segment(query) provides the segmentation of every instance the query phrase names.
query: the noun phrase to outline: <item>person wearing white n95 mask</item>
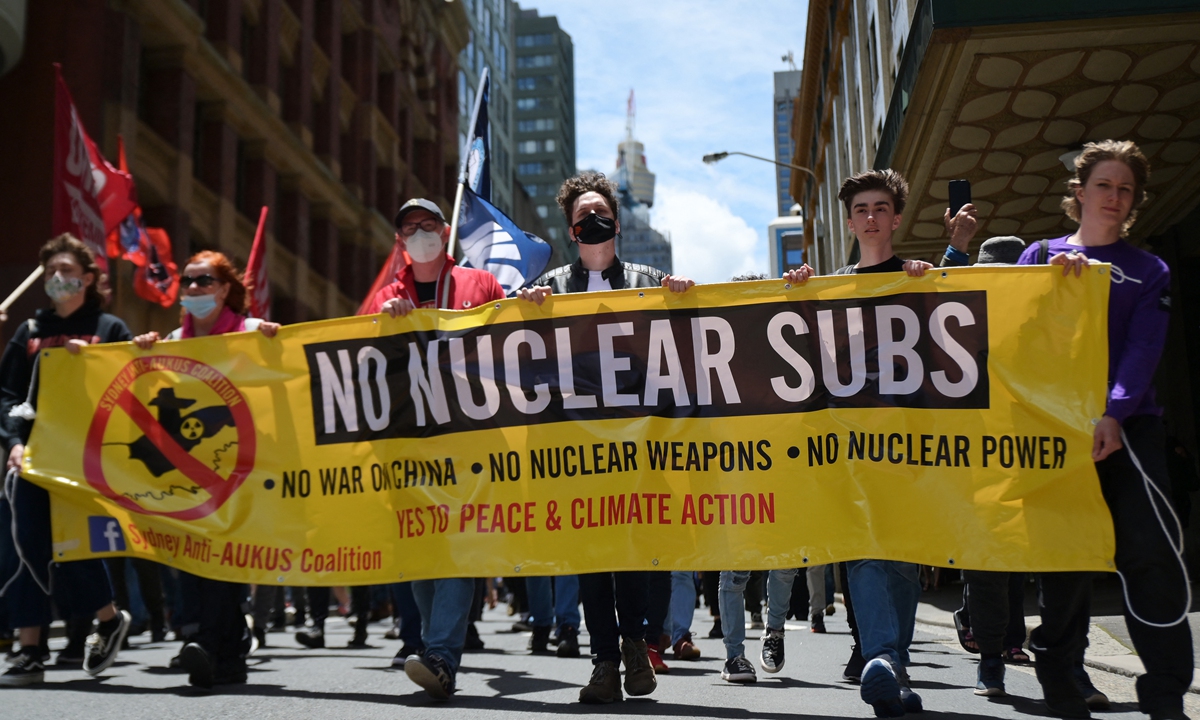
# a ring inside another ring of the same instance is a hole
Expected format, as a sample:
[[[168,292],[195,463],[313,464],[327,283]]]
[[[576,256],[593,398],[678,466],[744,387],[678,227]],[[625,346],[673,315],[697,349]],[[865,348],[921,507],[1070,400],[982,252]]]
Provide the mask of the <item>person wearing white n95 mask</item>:
[[[395,216],[396,241],[403,253],[404,264],[399,269],[393,282],[379,289],[363,314],[387,313],[392,317],[404,316],[418,308],[465,310],[505,297],[504,291],[494,276],[485,271],[457,266],[454,258],[446,252],[451,230],[440,208],[430,200],[415,198],[404,203]]]

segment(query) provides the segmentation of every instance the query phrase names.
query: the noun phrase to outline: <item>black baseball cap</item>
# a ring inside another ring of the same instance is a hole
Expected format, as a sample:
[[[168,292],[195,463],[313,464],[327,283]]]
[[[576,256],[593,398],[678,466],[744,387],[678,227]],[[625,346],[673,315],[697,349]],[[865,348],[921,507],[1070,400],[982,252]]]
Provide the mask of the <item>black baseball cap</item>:
[[[404,217],[409,213],[416,210],[426,210],[445,223],[445,218],[440,208],[434,202],[421,198],[414,198],[404,203],[398,211],[395,217],[394,224],[397,229],[401,226]]]

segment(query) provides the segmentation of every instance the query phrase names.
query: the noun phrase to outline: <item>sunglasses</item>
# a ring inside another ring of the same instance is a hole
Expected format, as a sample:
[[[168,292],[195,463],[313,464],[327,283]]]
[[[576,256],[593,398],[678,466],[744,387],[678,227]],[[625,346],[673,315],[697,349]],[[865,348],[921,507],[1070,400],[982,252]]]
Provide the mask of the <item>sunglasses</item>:
[[[185,275],[180,277],[180,287],[185,290],[194,283],[201,288],[207,288],[220,281],[211,275],[206,274],[198,276],[187,276]]]

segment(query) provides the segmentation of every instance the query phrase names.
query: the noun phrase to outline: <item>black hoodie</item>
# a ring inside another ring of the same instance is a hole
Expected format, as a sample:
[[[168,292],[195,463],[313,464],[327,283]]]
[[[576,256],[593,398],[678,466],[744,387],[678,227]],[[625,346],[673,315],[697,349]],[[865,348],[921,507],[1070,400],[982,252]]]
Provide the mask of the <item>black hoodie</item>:
[[[70,339],[79,339],[91,344],[128,341],[132,339],[132,334],[122,320],[113,315],[105,313],[93,304],[86,304],[66,318],[57,315],[52,307],[39,310],[34,318],[23,323],[17,329],[0,359],[0,435],[6,459],[14,444],[26,444],[32,427],[32,421],[9,417],[9,410],[27,400],[37,353],[42,349],[65,346]],[[36,388],[33,401],[36,406]]]

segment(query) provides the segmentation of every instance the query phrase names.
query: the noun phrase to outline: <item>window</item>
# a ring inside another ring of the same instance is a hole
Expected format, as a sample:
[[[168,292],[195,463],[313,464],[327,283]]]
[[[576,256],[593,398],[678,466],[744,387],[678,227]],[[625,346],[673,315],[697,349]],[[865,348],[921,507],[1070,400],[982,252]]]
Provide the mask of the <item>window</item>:
[[[518,132],[524,132],[551,131],[555,129],[555,120],[552,118],[538,118],[534,119],[522,120],[518,122]]]
[[[517,38],[517,47],[530,47],[550,45],[554,43],[554,38],[552,34],[535,34],[531,35],[519,35]]]
[[[460,70],[458,74],[459,104],[460,115],[466,117],[470,111],[469,100],[468,102],[469,92],[466,73]]]
[[[525,141],[517,142],[517,150],[518,154],[531,154],[539,152],[539,143],[535,140],[529,140]]]
[[[538,186],[534,184],[524,185],[525,190],[530,197],[535,197],[537,194]]]
[[[501,73],[504,77],[508,75],[507,56],[507,48],[505,45],[501,45],[499,49],[499,64]]]
[[[475,69],[474,60],[475,56],[474,33],[468,28],[468,43],[464,51],[464,63],[468,68],[473,70]]]
[[[869,25],[868,36],[869,58],[872,95],[879,79],[879,66],[875,19],[872,18]]]
[[[559,236],[557,227],[549,227],[548,230],[549,235],[552,240],[557,240]]]
[[[527,56],[520,56],[517,60],[517,68],[530,68],[549,67],[553,65],[554,57],[551,55],[531,55]]]
[[[555,141],[552,139],[546,139],[543,144],[543,150],[546,152],[551,152],[555,151]]]
[[[535,90],[537,86],[537,78],[532,77],[517,78],[517,89],[519,90],[526,91]]]
[[[519,98],[517,101],[517,110],[532,110],[542,106],[542,98]]]
[[[549,214],[548,206],[543,205],[539,205],[536,209],[538,216],[543,219],[548,218]]]
[[[554,163],[540,162],[535,162],[531,163],[520,163],[517,171],[519,175],[530,175],[553,174],[555,167]]]

